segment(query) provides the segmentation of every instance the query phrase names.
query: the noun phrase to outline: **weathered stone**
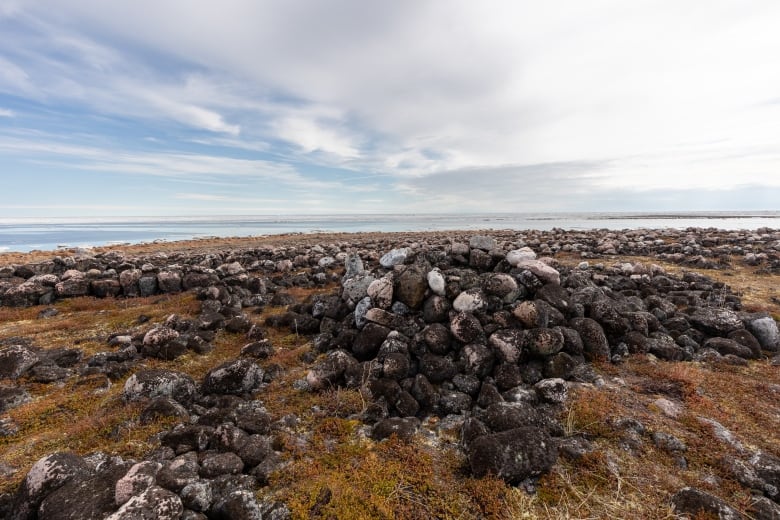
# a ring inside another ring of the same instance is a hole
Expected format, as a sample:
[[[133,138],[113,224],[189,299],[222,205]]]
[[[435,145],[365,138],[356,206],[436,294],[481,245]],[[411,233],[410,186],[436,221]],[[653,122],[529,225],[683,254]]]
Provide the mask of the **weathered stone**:
[[[420,307],[424,300],[428,285],[426,273],[417,265],[407,266],[396,278],[394,292],[396,299],[400,301],[412,309],[416,309]]]
[[[22,345],[12,345],[7,347],[0,349],[0,379],[8,378],[12,379],[16,379],[21,376],[37,363],[39,362],[39,358],[37,354],[28,348]]]
[[[517,483],[529,477],[540,475],[550,470],[557,459],[557,449],[551,437],[541,429],[532,427],[524,427],[494,434],[486,435],[477,438],[470,443],[468,449],[468,458],[473,474],[479,478],[489,475],[493,475],[512,483]]]
[[[264,371],[256,363],[248,359],[238,359],[233,361],[229,361],[209,371],[205,376],[203,382],[203,392],[207,394],[229,394],[240,395],[253,392],[258,389],[263,382]]]
[[[695,488],[687,487],[682,489],[673,495],[671,501],[677,513],[682,514],[696,515],[701,513],[713,515],[720,520],[742,520],[743,516],[736,510],[727,504],[721,499],[715,496]]]
[[[169,397],[181,403],[189,403],[194,397],[196,393],[196,386],[191,377],[183,373],[162,369],[144,369],[130,376],[124,384],[123,395],[127,401],[134,401],[147,398],[164,397]]]

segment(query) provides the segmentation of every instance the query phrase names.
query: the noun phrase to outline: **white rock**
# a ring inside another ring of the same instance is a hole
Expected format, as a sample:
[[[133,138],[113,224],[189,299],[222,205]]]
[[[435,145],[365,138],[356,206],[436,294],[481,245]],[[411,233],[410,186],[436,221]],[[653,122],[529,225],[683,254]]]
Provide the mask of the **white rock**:
[[[427,274],[427,281],[429,287],[433,293],[439,296],[445,296],[446,292],[446,283],[445,279],[443,275],[438,269],[434,269]]]
[[[385,268],[389,269],[396,265],[403,265],[411,252],[411,248],[399,248],[397,249],[393,249],[385,254],[380,259],[380,265]]]
[[[459,312],[471,312],[483,309],[487,306],[487,299],[480,289],[470,289],[460,293],[453,302],[453,308]]]
[[[524,247],[519,249],[513,250],[506,254],[506,258],[507,262],[511,265],[516,266],[522,261],[527,260],[535,260],[537,257],[535,252],[531,248],[527,247]]]
[[[557,270],[540,260],[522,260],[515,265],[519,269],[525,269],[530,271],[541,280],[546,283],[560,284],[560,274]]]

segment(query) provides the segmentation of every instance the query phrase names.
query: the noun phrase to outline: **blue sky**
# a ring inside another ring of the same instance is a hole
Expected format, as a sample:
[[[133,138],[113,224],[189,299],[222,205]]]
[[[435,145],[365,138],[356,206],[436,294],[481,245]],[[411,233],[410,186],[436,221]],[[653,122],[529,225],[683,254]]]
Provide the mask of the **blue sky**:
[[[381,212],[780,210],[780,3],[771,0],[691,2],[665,1],[427,1],[365,2],[357,0],[312,1],[81,1],[0,0],[0,217],[228,214],[283,214]]]

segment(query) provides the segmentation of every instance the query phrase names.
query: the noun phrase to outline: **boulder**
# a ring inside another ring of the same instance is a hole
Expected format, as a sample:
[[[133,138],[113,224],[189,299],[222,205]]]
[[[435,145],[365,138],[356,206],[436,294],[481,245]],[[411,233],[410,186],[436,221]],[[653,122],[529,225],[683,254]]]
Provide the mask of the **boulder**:
[[[0,379],[8,378],[11,379],[16,379],[20,377],[37,363],[39,362],[39,356],[34,352],[28,348],[22,345],[12,345],[7,347],[0,349]]]
[[[241,395],[252,392],[258,389],[263,382],[264,371],[254,361],[247,359],[239,359],[226,362],[211,370],[205,375],[202,386],[204,394],[228,394]]]
[[[557,450],[553,440],[543,429],[532,427],[522,427],[498,433],[479,436],[468,445],[468,461],[474,475],[479,478],[490,475],[501,478],[512,484],[516,484],[527,478],[540,475],[550,470],[557,459]]]
[[[159,397],[169,397],[181,403],[186,404],[192,401],[197,392],[196,385],[189,375],[166,369],[143,369],[132,375],[126,380],[123,391],[124,398],[128,401],[134,401]]]

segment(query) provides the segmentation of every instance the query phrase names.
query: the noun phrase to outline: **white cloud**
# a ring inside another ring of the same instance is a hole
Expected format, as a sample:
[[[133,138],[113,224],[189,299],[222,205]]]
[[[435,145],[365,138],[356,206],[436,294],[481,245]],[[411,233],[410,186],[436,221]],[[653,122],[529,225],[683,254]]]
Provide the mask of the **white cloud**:
[[[325,3],[234,0],[216,6],[179,0],[98,3],[82,0],[64,3],[40,0],[22,3],[2,16],[30,26],[28,40],[19,44],[17,31],[0,34],[0,48],[13,49],[0,56],[0,89],[12,94],[84,105],[95,111],[149,122],[172,121],[214,136],[187,136],[184,141],[265,154],[263,160],[185,153],[97,155],[87,149],[79,164],[86,169],[183,177],[208,175],[265,175],[304,190],[338,186],[324,177],[304,176],[290,163],[332,167],[390,177],[399,191],[429,196],[435,189],[441,208],[469,201],[493,210],[492,198],[511,206],[511,192],[536,193],[538,200],[567,196],[567,190],[527,174],[539,165],[560,165],[557,178],[582,191],[735,188],[744,185],[778,186],[780,69],[775,63],[780,51],[780,4],[770,1],[715,0],[705,7],[668,0],[627,2],[609,0],[556,2],[443,0],[378,3],[343,0]],[[57,46],[68,48],[72,61],[55,59]]]
[[[0,108],[0,117],[15,117],[16,113],[10,109],[6,109]]]

